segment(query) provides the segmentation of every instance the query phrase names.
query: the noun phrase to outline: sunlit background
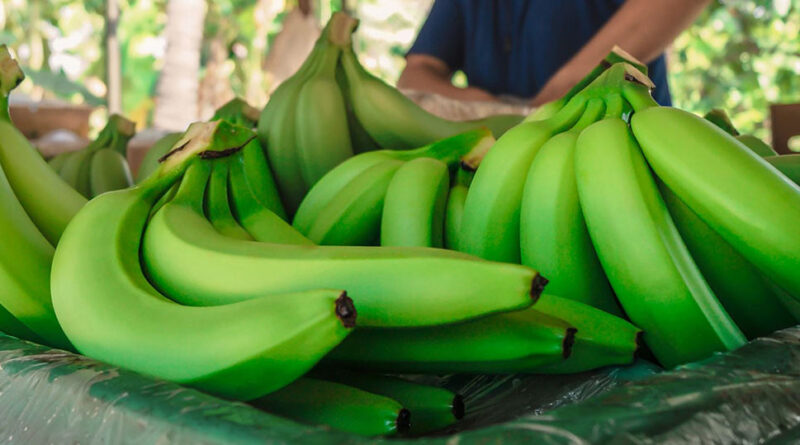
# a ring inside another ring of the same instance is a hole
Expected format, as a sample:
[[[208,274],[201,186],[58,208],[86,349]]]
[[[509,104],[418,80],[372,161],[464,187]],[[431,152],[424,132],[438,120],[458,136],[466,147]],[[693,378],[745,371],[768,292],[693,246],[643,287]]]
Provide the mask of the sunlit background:
[[[676,106],[702,113],[716,106],[728,110],[739,129],[769,139],[768,104],[800,102],[800,0],[731,0],[714,2],[690,29],[680,35],[669,52],[670,84]],[[17,54],[29,78],[18,89],[28,100],[60,100],[100,107],[93,117],[95,125],[105,120],[104,0],[3,0],[0,4],[0,43],[7,43]],[[260,107],[264,105],[277,80],[269,71],[268,54],[296,1],[279,0],[208,0],[196,13],[204,16],[205,27],[201,47],[200,93],[197,99],[201,116],[208,117],[216,106],[237,95]],[[139,128],[152,123],[157,80],[165,59],[166,0],[133,0],[120,2],[119,36],[121,52],[123,112],[139,123]],[[366,67],[389,82],[395,82],[404,65],[403,53],[411,44],[433,0],[348,0],[345,6],[362,21],[356,36],[357,51]],[[341,0],[327,1],[312,1],[313,20],[324,24],[332,12],[342,7]],[[455,82],[464,83],[463,76],[456,76]]]

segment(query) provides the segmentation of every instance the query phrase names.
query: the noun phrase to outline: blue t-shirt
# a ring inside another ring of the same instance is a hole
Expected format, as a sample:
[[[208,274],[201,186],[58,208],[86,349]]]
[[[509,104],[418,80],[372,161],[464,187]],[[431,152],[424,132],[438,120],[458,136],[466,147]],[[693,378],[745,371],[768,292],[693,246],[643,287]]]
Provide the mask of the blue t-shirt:
[[[461,69],[466,75],[470,85],[476,86],[496,95],[510,95],[527,98],[533,97],[556,71],[581,49],[612,16],[625,0],[435,0],[429,15],[408,54],[426,54],[442,59],[453,71]],[[664,54],[649,64],[649,75],[656,85],[653,95],[661,105],[671,105]]]

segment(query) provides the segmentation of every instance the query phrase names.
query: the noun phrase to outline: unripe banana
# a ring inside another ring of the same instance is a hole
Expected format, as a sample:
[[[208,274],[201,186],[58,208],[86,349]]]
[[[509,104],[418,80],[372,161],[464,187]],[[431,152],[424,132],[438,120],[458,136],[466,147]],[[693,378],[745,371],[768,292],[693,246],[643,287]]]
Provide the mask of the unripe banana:
[[[255,241],[304,245],[309,245],[313,243],[256,199],[248,184],[248,176],[245,170],[247,161],[244,157],[247,147],[240,152],[233,155],[230,162],[229,183],[229,191],[232,207],[236,220],[248,233]],[[255,148],[260,151],[260,147]]]
[[[501,137],[504,133],[522,122],[525,116],[517,114],[498,114],[496,115],[492,115],[482,118],[469,121],[468,122],[477,126],[486,127],[490,130],[495,138]]]
[[[733,124],[728,114],[724,110],[717,108],[711,110],[702,117],[715,125],[727,133],[735,137],[740,134]]]
[[[745,344],[744,336],[728,315],[703,278],[671,219],[645,161],[625,122],[618,118],[603,120],[590,126],[579,135],[576,145],[575,168],[580,202],[590,235],[601,263],[622,306],[632,322],[644,330],[644,340],[662,364],[668,367],[704,358],[716,351],[730,350]]]
[[[335,76],[336,68],[341,51],[337,46],[325,50],[318,65],[305,81],[298,94],[295,114],[296,150],[302,176],[307,188],[311,187],[323,176],[334,167],[354,155],[348,127],[345,102]]]
[[[48,160],[48,163],[55,172],[59,172],[68,159],[74,152],[70,151],[71,152],[62,152]]]
[[[460,250],[489,260],[517,263],[520,261],[519,244],[519,229],[520,205],[526,174],[538,150],[552,135],[564,130],[575,122],[584,111],[585,99],[577,98],[550,120],[526,123],[516,126],[503,135],[486,155],[476,173],[466,199],[461,229]]]
[[[260,116],[260,112],[249,104],[243,99],[237,97],[232,99],[217,109],[211,119],[211,121],[221,119],[233,124],[241,126],[250,129],[254,129],[257,125]]]
[[[763,158],[780,171],[784,175],[796,184],[800,185],[800,154],[794,154],[790,155],[771,156]]]
[[[743,332],[750,339],[768,335],[774,331],[795,325],[795,321],[780,301],[769,284],[753,266],[690,209],[668,188],[660,181],[660,190],[674,222],[698,267],[723,306]]]
[[[229,163],[230,157],[227,156],[223,158],[205,162],[211,162],[211,172],[204,202],[205,213],[208,219],[216,230],[221,234],[225,236],[243,240],[253,240],[249,233],[241,227],[234,217],[229,201],[228,181],[229,171]]]
[[[626,88],[626,97],[637,108],[630,125],[654,171],[675,194],[770,280],[796,298],[800,299],[800,231],[800,187],[790,181],[767,162],[727,134],[703,119],[684,111],[672,108],[655,106],[645,92],[631,86]],[[720,162],[724,162],[724,168],[720,168]]]
[[[761,157],[774,156],[779,154],[769,145],[764,142],[764,141],[753,135],[747,134],[735,135],[735,139],[742,143],[755,153]]]
[[[313,375],[322,379],[343,384],[375,394],[388,397],[401,403],[412,414],[412,420],[408,434],[415,435],[440,430],[454,423],[463,417],[465,412],[464,400],[461,396],[443,388],[425,385],[398,378],[371,373],[349,372],[351,371],[326,369],[322,371],[314,371]]]
[[[248,185],[255,198],[265,207],[281,218],[287,220],[286,212],[281,201],[280,195],[265,154],[258,140],[254,139],[242,149],[242,157]]]
[[[21,133],[8,121],[0,120],[0,163],[15,194],[34,223],[51,244],[56,244],[62,232],[75,213],[86,203],[86,199],[77,192],[55,173],[39,153]],[[8,92],[21,82],[24,76],[16,61],[12,59],[6,47],[2,46],[0,50],[0,73],[2,98],[7,99]]]
[[[147,274],[157,288],[176,301],[191,305],[217,305],[283,292],[323,288],[346,288],[359,307],[360,324],[367,326],[420,326],[453,322],[497,312],[524,308],[530,305],[547,281],[530,269],[522,266],[482,261],[458,252],[425,248],[383,248],[308,246],[250,242],[221,236],[202,215],[202,209],[184,205],[173,200],[164,205],[151,219],[144,236],[143,257]]]
[[[449,172],[447,164],[434,158],[418,158],[403,164],[394,175],[386,191],[381,219],[380,234],[380,242],[382,246],[443,247],[444,215],[449,187]]]
[[[450,189],[447,199],[445,214],[444,244],[447,249],[458,250],[458,242],[460,237],[461,223],[463,216],[464,205],[470,184],[475,172],[463,168],[459,168],[456,174],[454,184]]]
[[[179,143],[185,147],[165,161],[158,173],[138,187],[107,193],[93,200],[76,216],[61,240],[53,262],[52,287],[54,304],[59,322],[80,352],[105,362],[157,377],[189,385],[225,398],[248,400],[262,396],[291,382],[306,372],[332,347],[348,334],[355,320],[355,308],[341,290],[315,290],[298,294],[262,296],[246,302],[202,308],[181,306],[160,294],[149,284],[139,260],[140,243],[152,204],[173,185],[197,154],[239,148],[252,137],[220,121],[193,125]],[[202,197],[209,173],[208,162],[194,162],[182,180],[180,190],[172,202],[187,200],[202,206]]]
[[[575,175],[575,145],[580,129],[585,126],[580,122],[575,129],[555,136],[545,143],[532,163],[527,175],[521,201],[520,220],[520,247],[522,264],[539,270],[550,279],[547,292],[587,304],[620,317],[622,313],[595,252],[581,211]],[[589,102],[584,117],[588,116],[586,125],[600,118],[605,109],[603,102],[595,99]]]
[[[136,182],[137,184],[142,182],[159,168],[159,160],[168,153],[175,143],[182,137],[183,133],[168,133],[152,145],[147,151],[138,168],[136,175]]]
[[[490,316],[455,324],[419,328],[369,329],[358,330],[326,357],[326,364],[360,370],[399,373],[503,373],[530,372],[543,366],[561,362],[570,355],[576,329],[563,321],[536,311],[534,306],[529,309]]]
[[[133,182],[126,158],[117,151],[111,148],[103,148],[92,154],[90,168],[90,190],[92,198],[108,191],[123,189],[132,186]]]
[[[60,170],[59,173],[63,180],[83,196],[88,198],[92,196],[90,186],[90,178],[91,158],[94,152],[83,149],[71,156],[65,161],[63,166]]]
[[[534,309],[546,315],[560,319],[577,329],[570,356],[562,362],[536,368],[535,373],[560,374],[582,372],[605,366],[631,364],[640,342],[641,330],[623,319],[603,311],[570,299],[545,294],[538,300]]]
[[[346,107],[348,126],[352,145],[354,153],[359,154],[369,151],[376,150],[380,148],[379,144],[370,136],[359,121],[353,109],[353,105],[349,99],[350,95],[350,87],[345,73],[340,60],[336,70],[336,80],[341,90],[344,97]]]
[[[391,435],[408,431],[411,423],[411,413],[394,399],[339,383],[312,378],[303,377],[278,391],[250,402],[257,407],[278,415],[296,420],[304,423],[328,425],[336,429],[365,436]]]

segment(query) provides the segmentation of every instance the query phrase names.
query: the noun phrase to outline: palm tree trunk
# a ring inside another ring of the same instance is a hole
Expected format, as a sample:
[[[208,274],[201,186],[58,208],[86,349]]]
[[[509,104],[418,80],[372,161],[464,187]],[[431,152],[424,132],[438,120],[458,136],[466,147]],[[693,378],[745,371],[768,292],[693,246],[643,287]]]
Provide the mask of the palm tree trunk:
[[[165,32],[167,43],[164,64],[158,81],[156,103],[154,118],[154,127],[172,131],[182,131],[192,122],[199,118],[198,96],[200,61],[200,54],[202,43],[206,5],[204,0],[169,0],[167,6],[167,23]]]

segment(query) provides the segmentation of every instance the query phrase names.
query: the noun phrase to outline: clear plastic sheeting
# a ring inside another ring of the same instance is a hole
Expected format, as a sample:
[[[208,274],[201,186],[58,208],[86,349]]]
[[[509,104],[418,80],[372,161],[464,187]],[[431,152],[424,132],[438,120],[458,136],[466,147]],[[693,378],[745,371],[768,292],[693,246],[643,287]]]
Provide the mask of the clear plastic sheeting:
[[[79,443],[83,444],[142,443],[310,443],[314,444],[386,442],[432,444],[540,443],[544,444],[757,443],[783,444],[800,442],[800,328],[792,328],[755,341],[738,350],[666,372],[642,360],[626,368],[611,368],[572,376],[450,376],[439,378],[417,377],[422,381],[460,391],[467,404],[467,416],[451,429],[429,437],[410,439],[369,439],[338,432],[325,427],[301,425],[251,408],[247,404],[224,401],[171,383],[162,382],[69,353],[46,348],[0,335],[0,443]]]

